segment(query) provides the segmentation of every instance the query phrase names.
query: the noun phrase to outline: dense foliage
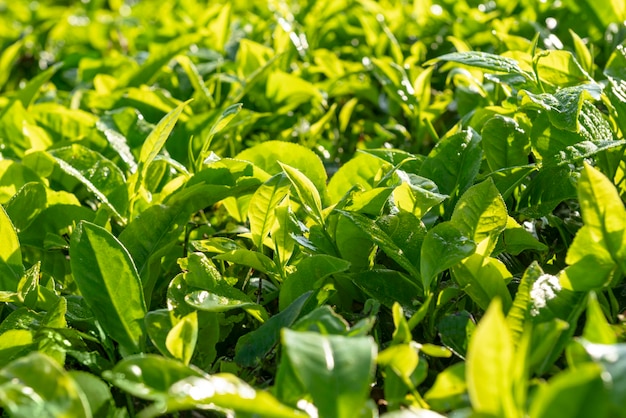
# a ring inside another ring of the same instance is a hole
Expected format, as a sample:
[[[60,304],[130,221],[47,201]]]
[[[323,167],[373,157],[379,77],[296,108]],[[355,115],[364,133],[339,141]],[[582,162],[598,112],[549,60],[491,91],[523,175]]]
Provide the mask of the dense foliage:
[[[142,1],[0,1],[0,404],[6,417],[236,416],[349,418],[356,417],[626,417],[626,286],[626,208],[626,7],[621,0],[504,1],[442,0]]]

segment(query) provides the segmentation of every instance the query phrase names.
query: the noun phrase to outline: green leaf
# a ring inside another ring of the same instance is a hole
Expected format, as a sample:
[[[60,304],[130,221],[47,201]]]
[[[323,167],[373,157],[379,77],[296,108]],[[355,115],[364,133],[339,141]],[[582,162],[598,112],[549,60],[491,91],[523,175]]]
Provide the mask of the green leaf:
[[[68,374],[73,379],[83,392],[87,401],[91,415],[96,418],[111,416],[115,410],[115,403],[111,395],[109,385],[93,374],[81,371],[72,370]]]
[[[177,359],[188,365],[190,362],[195,349],[198,337],[198,317],[197,312],[192,312],[179,320],[168,333],[166,339],[165,344],[169,352]]]
[[[499,191],[503,199],[507,200],[517,189],[521,185],[527,182],[527,178],[535,171],[537,170],[537,167],[532,165],[524,165],[526,166],[513,167],[492,172],[488,176],[492,178],[496,187]]]
[[[523,333],[526,322],[531,314],[531,310],[539,308],[533,306],[533,300],[531,297],[531,291],[533,286],[544,273],[538,263],[535,260],[525,271],[522,277],[511,308],[507,314],[506,320],[513,337],[514,341],[518,341]]]
[[[128,207],[128,192],[126,188],[126,180],[122,172],[115,164],[98,153],[78,144],[67,147],[53,150],[49,153],[54,156],[61,170],[78,180],[104,204],[119,220],[124,220]]]
[[[9,79],[11,74],[11,70],[14,66],[15,62],[19,57],[21,51],[26,40],[24,37],[3,48],[3,50],[0,54],[0,89],[3,90],[6,83]]]
[[[290,326],[297,320],[301,313],[312,292],[306,292],[297,299],[281,312],[273,316],[259,328],[244,335],[236,343],[234,362],[246,367],[252,367],[257,366],[270,351],[279,341],[281,329]]]
[[[547,112],[550,122],[557,128],[573,132],[578,132],[580,128],[579,116],[583,108],[584,102],[591,99],[599,99],[601,91],[601,87],[596,84],[586,84],[559,89],[554,95],[547,93],[537,95],[523,90],[522,105],[527,105],[533,103]]]
[[[435,182],[439,188],[439,192],[446,195],[453,196],[457,193],[461,194],[471,185],[480,168],[482,157],[482,150],[480,144],[481,138],[474,130],[467,130],[452,135],[441,140],[429,154],[422,164],[419,175]]]
[[[342,418],[367,416],[366,407],[371,383],[374,377],[374,368],[376,352],[376,345],[370,337],[347,337],[335,335],[324,336],[316,333],[291,331],[285,328],[282,333],[282,344],[284,355],[282,362],[289,363],[302,387],[311,397],[318,410],[319,416]]]
[[[24,268],[22,262],[22,255],[17,233],[8,215],[3,206],[0,206],[0,234],[3,238],[0,242],[0,290],[5,291],[13,291],[17,290],[17,285],[19,281],[24,273]]]
[[[386,307],[391,308],[395,302],[399,303],[405,312],[412,314],[416,311],[420,298],[423,293],[422,289],[405,275],[395,270],[372,269],[353,274],[351,277],[353,282],[370,297],[376,300]]]
[[[582,345],[593,361],[602,367],[602,378],[605,388],[609,389],[610,407],[611,416],[623,415],[624,407],[626,407],[626,344],[622,343],[616,344],[595,344],[581,339]],[[588,405],[602,405],[602,403],[595,403]]]
[[[380,159],[364,153],[357,153],[355,156],[342,165],[331,178],[328,184],[328,192],[330,203],[337,203],[349,191],[356,185],[361,186],[365,191],[373,189],[373,181],[377,173],[385,163]]]
[[[299,297],[308,291],[318,288],[328,276],[345,271],[351,267],[348,261],[328,255],[317,254],[305,258],[293,266],[294,270],[287,275],[281,287],[279,295],[279,310],[283,310]]]
[[[396,187],[393,192],[394,202],[398,208],[413,214],[420,219],[432,208],[445,200],[448,196],[438,193],[437,185],[433,182],[425,178],[413,174],[407,173],[402,170],[396,170],[396,173],[402,182],[401,185]]]
[[[264,308],[251,300],[249,296],[226,281],[208,258],[202,253],[191,253],[186,259],[182,259],[178,262],[187,273],[182,273],[187,284],[191,288],[184,298],[186,304],[196,309],[209,312],[223,312],[233,309],[242,308],[262,323],[269,318]],[[248,255],[261,254],[246,250],[239,251],[248,251]]]
[[[31,79],[18,93],[15,97],[16,100],[19,100],[26,109],[34,102],[42,86],[46,84],[52,77],[63,65],[61,62],[57,62]],[[4,113],[0,110],[0,117]]]
[[[403,253],[416,269],[420,268],[421,250],[423,241],[427,232],[423,222],[410,212],[400,211],[397,213],[382,216],[377,219],[376,223],[402,251]]]
[[[120,240],[131,255],[139,273],[145,284],[145,279],[151,259],[165,254],[177,240],[189,215],[183,203],[171,205],[155,205],[148,208],[129,223],[119,236]]]
[[[453,277],[463,291],[470,296],[477,305],[486,310],[494,298],[498,297],[501,301],[505,311],[508,311],[512,303],[510,294],[506,285],[512,276],[503,263],[495,258],[487,257],[478,254],[474,254],[453,266],[452,265],[451,272]]]
[[[238,249],[233,251],[215,256],[214,259],[228,261],[232,263],[238,264],[250,267],[261,272],[277,277],[279,276],[276,265],[270,258],[259,252],[245,249]]]
[[[487,121],[483,127],[481,133],[483,150],[490,169],[494,171],[500,169],[518,166],[523,166],[528,164],[528,156],[530,152],[530,143],[529,136],[524,127],[515,119],[505,116],[497,115]]]
[[[267,79],[266,90],[266,98],[272,101],[273,105],[278,107],[276,110],[279,114],[287,112],[305,103],[310,103],[313,105],[320,105],[324,100],[321,91],[312,83],[303,78],[279,70],[275,70],[270,73]]]
[[[465,358],[468,347],[468,343],[476,327],[474,320],[468,311],[462,311],[449,314],[445,316],[438,322],[437,327],[442,343],[460,357]]]
[[[505,252],[512,255],[517,255],[526,250],[545,251],[549,248],[544,244],[538,241],[534,236],[515,221],[515,219],[509,216],[507,220],[506,228],[500,236],[494,250],[494,254]]]
[[[443,61],[452,62],[469,66],[497,72],[520,74],[530,81],[533,77],[522,69],[517,61],[511,58],[504,57],[490,53],[474,51],[469,51],[467,52],[458,52],[446,54],[424,64],[429,65],[437,61]]]
[[[568,29],[574,43],[574,49],[577,61],[580,62],[581,66],[585,72],[589,74],[593,74],[593,69],[594,65],[592,53],[581,37],[576,34],[572,29]]]
[[[116,238],[103,228],[83,221],[72,234],[70,244],[70,262],[74,279],[82,295],[107,334],[130,354],[143,350],[145,335],[143,321],[146,314],[146,307],[140,279],[130,256],[124,247]]]
[[[150,85],[157,76],[159,71],[176,56],[191,45],[201,40],[204,35],[200,32],[195,32],[175,37],[172,41],[162,44],[153,44],[154,48],[149,57],[141,66],[132,71],[127,71],[118,82],[118,87],[137,87],[143,84]]]
[[[584,70],[571,52],[563,50],[547,50],[541,52],[535,56],[537,74],[543,83],[548,83],[560,89],[585,83],[593,82],[593,80],[585,70]]]
[[[431,282],[438,274],[451,267],[475,252],[476,248],[475,242],[456,226],[450,222],[443,222],[429,230],[424,239],[421,251],[421,261],[420,270],[424,289],[429,289]]]
[[[23,329],[10,329],[0,333],[0,367],[3,367],[12,361],[20,358],[36,348],[34,331]]]
[[[576,163],[585,158],[591,157],[602,151],[624,145],[624,140],[614,140],[614,135],[609,123],[598,109],[589,102],[584,102],[578,120],[579,128],[575,132],[555,127],[550,123],[545,115],[541,114],[534,122],[531,140],[536,156],[541,157],[541,163],[547,166],[570,164]]]
[[[203,373],[194,367],[189,367],[176,360],[154,355],[135,355],[118,362],[113,369],[103,373],[103,377],[111,383],[132,395],[144,399],[157,401],[167,399],[169,390],[175,383],[190,377],[203,377]]]
[[[330,335],[334,334],[339,335],[344,335],[348,333],[350,328],[348,322],[334,311],[329,305],[322,305],[298,320],[291,328],[296,331],[306,331],[315,332],[326,335]]]
[[[521,213],[530,218],[540,218],[552,212],[564,200],[576,198],[576,189],[574,185],[575,174],[569,166],[554,167],[544,168],[538,172],[536,176],[532,179],[520,197],[518,206]]]
[[[259,305],[249,300],[247,296],[242,300],[231,297],[227,297],[204,290],[190,292],[185,298],[185,302],[196,309],[211,312],[223,312],[234,309],[241,308],[257,307]]]
[[[466,367],[466,377],[469,396],[473,407],[476,412],[489,414],[495,416],[508,416],[507,412],[515,408],[513,401],[513,380],[511,374],[515,361],[515,355],[512,337],[506,322],[499,299],[494,299],[473,334],[469,344]]]
[[[146,331],[152,343],[159,351],[163,356],[174,357],[166,345],[166,339],[173,326],[173,320],[172,315],[175,311],[174,306],[172,310],[164,309],[153,310],[147,313],[145,317],[145,323]],[[172,282],[173,283],[177,282],[175,277]]]
[[[35,417],[49,418],[58,417],[82,417],[87,418],[92,417],[86,397],[76,382],[62,367],[48,357],[38,352],[35,352],[14,361],[0,370],[0,404],[14,417],[30,418]]]
[[[597,24],[598,28],[605,28],[617,22],[623,22],[626,18],[626,8],[621,0],[610,0],[605,3],[600,3],[589,0],[584,0],[579,3],[579,6],[583,7],[584,13],[594,20]]]
[[[379,216],[382,212],[385,206],[388,205],[389,198],[394,191],[394,189],[390,187],[377,187],[373,189],[364,191],[356,190],[356,186],[350,193],[345,196],[346,200],[342,200],[341,203],[346,202],[342,209],[360,213],[366,215]],[[409,198],[410,201],[409,205],[413,205],[413,194]]]
[[[322,201],[318,190],[312,181],[297,169],[288,165],[279,162],[280,165],[287,177],[295,189],[298,196],[306,211],[315,219],[318,224],[323,225],[324,223],[324,217],[322,213]]]
[[[312,182],[323,200],[325,195],[327,175],[323,164],[319,157],[311,150],[298,144],[282,141],[265,141],[265,142],[249,148],[238,154],[235,158],[241,160],[249,161],[271,175],[274,175],[284,171],[280,163],[296,169]]]
[[[250,224],[250,231],[252,235],[252,241],[258,249],[263,249],[263,242],[272,229],[276,220],[276,208],[289,192],[290,183],[287,177],[282,174],[277,174],[258,188],[253,195],[250,201],[248,209],[248,216]]]
[[[305,418],[309,415],[282,404],[268,393],[254,388],[242,380],[231,374],[217,374],[202,378],[190,377],[174,384],[168,394],[166,412],[185,410],[203,409],[220,411],[231,410],[238,416],[254,416],[270,418]],[[162,408],[158,404],[149,412],[144,412],[143,416],[147,417],[158,416],[162,414]]]
[[[376,222],[363,215],[357,213],[344,211],[337,211],[343,216],[348,219],[370,238],[370,239],[384,251],[386,255],[395,261],[411,275],[414,279],[419,279],[420,274],[417,269],[407,257],[402,249],[392,240],[390,236],[381,229]]]
[[[292,214],[289,204],[289,200],[287,197],[283,202],[274,209],[275,213],[276,221],[272,230],[271,235],[277,257],[276,257],[279,267],[285,268],[294,252],[295,248],[295,241],[291,234],[289,224]]]
[[[545,385],[541,386],[531,406],[530,413],[530,418],[545,418],[557,416],[577,417],[581,418],[590,416],[607,417],[607,394],[604,388],[601,367],[594,364],[585,364],[573,369],[568,369],[556,375]]]
[[[6,205],[5,209],[16,230],[21,231],[29,227],[33,221],[47,206],[48,200],[45,186],[38,182],[30,182],[22,186]]]
[[[131,197],[135,195],[147,177],[149,167],[155,158],[161,151],[165,144],[181,114],[184,108],[189,102],[189,100],[179,105],[162,118],[156,126],[150,133],[143,143],[141,147],[138,163],[138,170],[135,175],[135,177],[131,177],[129,184],[129,190]]]
[[[424,398],[433,409],[443,411],[458,409],[466,405],[466,400],[467,386],[465,381],[466,367],[466,363],[460,362],[449,367],[438,374],[434,383],[430,389],[424,394]]]
[[[130,357],[121,361],[110,371],[104,372],[104,377],[116,386],[129,393],[140,398],[156,402],[142,411],[138,416],[145,417],[153,417],[178,411],[197,409],[221,411],[225,409],[234,411],[239,415],[245,416],[254,415],[262,417],[291,418],[306,417],[307,415],[282,404],[268,393],[256,390],[235,376],[228,374],[207,375],[195,368],[186,366],[175,360],[152,355]]]
[[[466,236],[470,237],[476,243],[481,254],[485,256],[491,254],[501,232],[505,229],[508,217],[506,206],[498,190],[491,179],[473,186],[466,191],[461,197],[456,205],[450,221]]]
[[[592,239],[605,247],[622,270],[626,272],[626,211],[623,203],[613,183],[605,176],[591,166],[585,163],[578,185],[578,193],[583,221],[588,229]]]
[[[586,321],[582,337],[589,342],[599,344],[614,344],[618,343],[616,334],[607,320],[595,292],[590,292],[589,294],[586,313]]]
[[[218,116],[207,136],[204,140],[200,153],[197,159],[197,171],[200,171],[203,164],[207,163],[211,153],[210,149],[213,139],[217,133],[221,132],[240,112],[243,106],[240,102],[229,106]],[[193,158],[190,154],[190,158],[193,162]]]

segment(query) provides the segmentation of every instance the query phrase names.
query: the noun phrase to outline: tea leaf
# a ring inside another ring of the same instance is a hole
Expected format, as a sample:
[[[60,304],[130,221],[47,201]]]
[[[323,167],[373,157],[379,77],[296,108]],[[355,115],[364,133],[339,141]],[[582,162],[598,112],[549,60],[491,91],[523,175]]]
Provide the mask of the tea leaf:
[[[70,248],[70,261],[74,279],[87,303],[108,335],[130,353],[135,353],[143,350],[145,335],[143,321],[147,311],[140,279],[128,252],[116,238],[103,228],[83,221],[78,226],[71,237]]]

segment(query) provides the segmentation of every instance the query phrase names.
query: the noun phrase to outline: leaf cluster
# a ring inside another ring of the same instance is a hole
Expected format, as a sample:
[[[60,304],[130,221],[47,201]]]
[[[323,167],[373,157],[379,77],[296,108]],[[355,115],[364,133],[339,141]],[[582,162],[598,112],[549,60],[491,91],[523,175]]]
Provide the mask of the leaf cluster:
[[[325,417],[620,417],[624,414],[626,225],[626,10],[620,1],[509,2],[353,0],[214,2],[179,0],[156,5],[150,1],[0,2],[0,392],[2,414],[19,417],[152,417],[156,416]]]

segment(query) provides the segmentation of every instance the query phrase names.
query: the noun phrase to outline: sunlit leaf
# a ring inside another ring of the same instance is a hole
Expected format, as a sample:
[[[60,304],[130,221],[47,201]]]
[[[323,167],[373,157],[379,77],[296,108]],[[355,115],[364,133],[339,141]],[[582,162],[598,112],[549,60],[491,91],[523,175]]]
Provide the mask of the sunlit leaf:
[[[351,417],[366,416],[366,402],[369,391],[369,385],[373,378],[374,364],[377,348],[370,337],[348,337],[333,335],[325,336],[315,333],[284,330],[282,334],[282,344],[285,355],[284,361],[290,364],[304,390],[309,393],[318,410],[319,416],[338,417]]]
[[[143,323],[146,309],[140,278],[128,252],[116,238],[103,228],[87,222],[81,222],[71,237],[70,250],[70,260],[74,279],[87,303],[108,335],[130,353],[142,351],[146,334]]]
[[[14,417],[83,417],[87,418],[92,416],[86,396],[77,383],[65,370],[48,357],[38,352],[34,352],[15,361],[0,369],[0,404]]]

